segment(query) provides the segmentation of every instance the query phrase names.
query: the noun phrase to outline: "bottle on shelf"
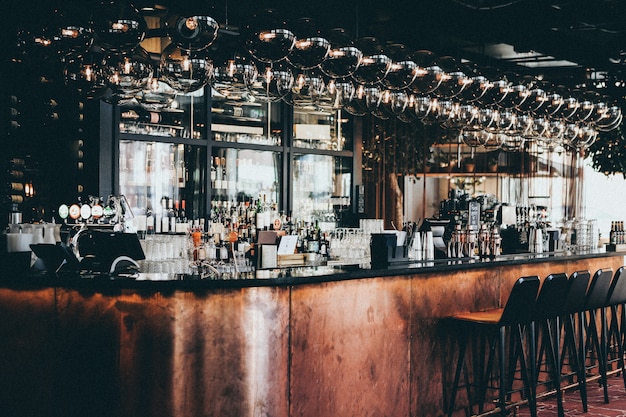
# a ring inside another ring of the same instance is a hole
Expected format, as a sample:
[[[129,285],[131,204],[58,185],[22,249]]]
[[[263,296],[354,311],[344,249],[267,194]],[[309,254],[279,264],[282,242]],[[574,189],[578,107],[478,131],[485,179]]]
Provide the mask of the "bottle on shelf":
[[[170,110],[166,111],[162,110],[159,111],[151,110],[138,106],[134,107],[122,108],[120,115],[122,121],[152,124],[157,124],[173,126],[181,126],[183,121],[184,113],[183,111],[176,111]]]
[[[176,217],[177,217],[176,213],[174,209],[173,199],[168,199],[167,215],[168,223],[168,233],[172,234],[176,233]]]
[[[151,206],[150,199],[148,199],[146,210],[146,234],[151,235],[155,234],[155,220],[153,211]]]

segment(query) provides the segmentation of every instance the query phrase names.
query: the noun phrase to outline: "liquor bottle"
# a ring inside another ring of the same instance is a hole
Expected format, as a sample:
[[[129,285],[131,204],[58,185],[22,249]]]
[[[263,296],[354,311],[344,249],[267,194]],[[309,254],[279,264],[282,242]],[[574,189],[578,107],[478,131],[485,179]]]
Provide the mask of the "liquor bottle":
[[[211,189],[215,190],[216,189],[217,171],[215,164],[213,163],[213,159],[211,159],[210,177],[211,185]]]
[[[219,157],[215,157],[214,159],[216,172],[215,185],[214,189],[218,191],[222,189],[222,175],[221,162],[221,158]]]
[[[186,181],[186,172],[184,156],[184,151],[185,149],[183,144],[178,144],[176,151],[176,172],[177,184],[178,188],[184,188]]]
[[[148,200],[146,210],[146,230],[147,234],[152,235],[155,233],[155,220],[151,205],[150,200]]]
[[[171,235],[172,234],[176,233],[176,213],[174,209],[173,199],[169,199],[168,201],[168,205],[167,216],[169,227],[168,231]]]
[[[613,244],[617,244],[617,230],[616,221],[612,221],[609,235],[609,243],[615,245]]]
[[[19,204],[23,203],[24,199],[25,198],[21,195],[17,194],[6,194],[4,200],[6,203],[11,204]]]
[[[160,233],[168,233],[169,229],[169,223],[167,207],[168,202],[169,198],[167,197],[162,197],[161,202],[161,218],[159,224],[160,222]]]
[[[221,158],[222,174],[222,189],[228,189],[228,185],[226,165],[226,158],[224,157]]]
[[[122,121],[128,121],[151,124],[158,124],[174,126],[178,126],[182,125],[182,121],[184,114],[182,111],[155,111],[146,109],[142,107],[133,107],[129,108],[123,108],[120,115]]]

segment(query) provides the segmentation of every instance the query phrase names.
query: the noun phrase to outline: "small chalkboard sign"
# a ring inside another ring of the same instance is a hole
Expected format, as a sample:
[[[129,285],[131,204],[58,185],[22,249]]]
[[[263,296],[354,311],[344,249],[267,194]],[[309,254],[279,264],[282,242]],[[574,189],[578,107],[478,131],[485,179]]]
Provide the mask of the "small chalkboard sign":
[[[475,230],[479,229],[480,223],[480,203],[476,202],[469,202],[468,229]]]

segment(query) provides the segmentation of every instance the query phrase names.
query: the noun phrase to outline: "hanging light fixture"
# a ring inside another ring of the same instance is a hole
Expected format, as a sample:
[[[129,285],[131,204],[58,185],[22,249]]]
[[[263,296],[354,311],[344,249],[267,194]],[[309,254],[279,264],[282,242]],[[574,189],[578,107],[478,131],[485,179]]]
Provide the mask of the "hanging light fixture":
[[[179,92],[186,93],[196,91],[208,84],[213,72],[213,65],[211,60],[207,57],[207,53],[203,50],[193,51],[187,51],[182,49],[174,44],[169,44],[161,54],[160,69],[162,79],[174,89]]]
[[[281,100],[290,92],[293,87],[294,81],[294,75],[290,68],[284,63],[276,63],[272,64],[266,64],[260,71],[257,77],[253,79],[245,78],[246,87],[251,95],[257,100],[264,102],[273,102]]]
[[[362,51],[363,55],[360,63],[352,74],[352,78],[358,83],[366,85],[372,85],[380,83],[384,80],[388,73],[392,63],[391,59],[383,51],[377,40],[371,36],[359,39],[356,46]]]
[[[328,57],[331,47],[330,41],[323,37],[312,19],[304,17],[296,20],[290,24],[296,36],[294,46],[287,58],[290,64],[301,70],[308,70],[318,67]]]
[[[124,0],[102,0],[97,7],[93,15],[93,27],[95,40],[98,45],[106,50],[114,52],[129,52],[136,48],[143,40],[146,34],[147,27],[144,19],[136,8],[131,4]]]
[[[417,94],[429,94],[434,92],[439,86],[443,80],[444,73],[435,60],[435,55],[431,51],[421,50],[411,54],[410,58],[417,64],[416,77],[410,87],[413,92]]]
[[[111,53],[106,56],[104,60],[104,66],[107,76],[108,86],[116,93],[120,93],[123,95],[130,95],[139,92],[148,82],[152,75],[153,71],[148,54],[140,45],[131,53],[123,53],[119,54]]]
[[[328,37],[331,44],[331,49],[328,54],[327,59],[322,62],[320,67],[323,73],[332,78],[343,78],[351,76],[357,69],[361,62],[363,55],[362,51],[355,47],[344,29],[340,28],[336,28],[331,30]]]
[[[288,29],[285,21],[279,17],[277,11],[272,9],[268,9],[258,13],[254,14],[242,32],[242,36],[244,36],[244,44],[249,53],[256,59],[264,63],[272,63],[281,61],[287,57],[293,48],[296,40],[294,33]]]
[[[184,50],[197,51],[208,48],[216,39],[218,35],[219,24],[216,20],[209,16],[203,15],[181,15],[171,17],[167,22],[167,34],[175,45]]]
[[[103,54],[98,51],[92,51],[82,56],[68,59],[64,67],[64,76],[65,84],[76,89],[82,94],[89,98],[99,98],[104,94],[108,87],[108,79],[105,67]]]

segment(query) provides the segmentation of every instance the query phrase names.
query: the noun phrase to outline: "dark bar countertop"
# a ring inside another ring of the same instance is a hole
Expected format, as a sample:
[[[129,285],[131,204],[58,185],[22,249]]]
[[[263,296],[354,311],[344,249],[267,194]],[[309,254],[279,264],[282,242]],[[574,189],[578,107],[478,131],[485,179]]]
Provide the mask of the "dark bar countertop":
[[[29,271],[14,271],[5,268],[5,272],[0,280],[0,287],[46,287],[88,288],[108,290],[117,289],[129,289],[163,291],[183,290],[187,291],[204,290],[214,288],[235,288],[277,286],[288,286],[380,277],[441,273],[484,268],[521,265],[548,262],[563,262],[605,257],[626,256],[626,252],[609,252],[602,249],[573,253],[565,252],[527,253],[513,254],[484,259],[471,258],[443,259],[431,261],[417,261],[392,265],[386,268],[373,268],[368,265],[327,265],[284,267],[272,269],[264,269],[237,274],[226,274],[224,278],[212,279],[183,274],[141,273],[128,277],[113,277],[106,274],[99,275],[65,272],[54,274]]]

